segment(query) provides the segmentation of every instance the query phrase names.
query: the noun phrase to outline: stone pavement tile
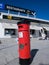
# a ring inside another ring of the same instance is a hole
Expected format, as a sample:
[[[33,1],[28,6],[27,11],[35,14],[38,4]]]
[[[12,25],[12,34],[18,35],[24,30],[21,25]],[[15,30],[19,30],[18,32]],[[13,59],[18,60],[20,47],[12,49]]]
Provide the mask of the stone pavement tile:
[[[0,53],[0,65],[5,65],[6,63],[6,59],[3,53]]]
[[[13,60],[6,64],[7,65],[19,65],[19,59],[17,58]]]

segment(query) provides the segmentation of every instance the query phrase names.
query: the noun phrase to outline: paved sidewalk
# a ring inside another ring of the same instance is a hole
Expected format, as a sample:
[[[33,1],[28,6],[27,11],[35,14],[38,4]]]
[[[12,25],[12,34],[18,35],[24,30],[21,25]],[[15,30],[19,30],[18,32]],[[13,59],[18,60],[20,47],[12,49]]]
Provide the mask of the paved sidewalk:
[[[49,40],[41,40],[35,39],[31,39],[31,64],[29,65],[49,65]],[[11,40],[7,39],[9,40],[5,39],[2,41],[2,44],[0,44],[0,65],[19,65],[18,54],[18,44],[15,39],[9,39]]]
[[[39,51],[38,50],[35,56],[32,54],[31,63],[30,65],[49,65],[49,47],[42,49]],[[19,65],[19,61],[17,57],[16,59],[13,60],[7,64],[5,65]],[[35,54],[35,51],[34,52]],[[33,53],[33,52],[32,51],[32,53]]]

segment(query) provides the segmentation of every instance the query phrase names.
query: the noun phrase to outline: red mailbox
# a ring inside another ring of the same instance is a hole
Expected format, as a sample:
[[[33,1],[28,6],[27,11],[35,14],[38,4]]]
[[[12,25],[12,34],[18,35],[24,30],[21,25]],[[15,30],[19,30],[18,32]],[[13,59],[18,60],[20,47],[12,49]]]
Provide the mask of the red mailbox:
[[[19,43],[19,61],[20,65],[29,65],[30,61],[30,32],[29,25],[30,25],[28,20],[25,20],[21,22],[16,23],[18,24],[18,31]]]

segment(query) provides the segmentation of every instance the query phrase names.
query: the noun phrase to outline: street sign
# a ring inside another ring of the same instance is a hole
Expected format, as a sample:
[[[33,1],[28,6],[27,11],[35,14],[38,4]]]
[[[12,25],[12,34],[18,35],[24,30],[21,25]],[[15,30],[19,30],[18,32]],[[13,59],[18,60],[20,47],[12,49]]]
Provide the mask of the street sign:
[[[18,12],[24,13],[32,15],[34,15],[35,11],[34,11],[27,9],[22,8],[9,5],[5,5],[5,9]]]
[[[3,19],[15,20],[20,20],[21,18],[9,15],[3,15]]]

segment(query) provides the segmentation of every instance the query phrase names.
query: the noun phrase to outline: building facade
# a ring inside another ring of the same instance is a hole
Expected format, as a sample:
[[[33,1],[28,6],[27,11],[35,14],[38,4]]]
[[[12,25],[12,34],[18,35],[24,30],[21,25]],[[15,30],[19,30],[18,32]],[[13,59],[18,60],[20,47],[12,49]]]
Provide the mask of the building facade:
[[[18,30],[17,22],[21,21],[21,20],[23,17],[27,19],[29,19],[29,17],[21,16],[16,15],[12,14],[4,13],[0,13],[0,38],[14,38],[18,37],[18,33],[17,28]],[[31,22],[30,27],[30,37],[31,37],[35,38],[40,37],[40,33],[39,32],[42,28],[42,27],[46,28],[48,37],[49,35],[49,22],[48,25],[46,20],[41,20],[40,20],[36,18],[32,18],[34,19],[30,18]],[[44,23],[42,22],[44,21]],[[13,18],[13,19],[12,20],[12,18]],[[38,21],[38,22],[37,23],[37,21]]]

